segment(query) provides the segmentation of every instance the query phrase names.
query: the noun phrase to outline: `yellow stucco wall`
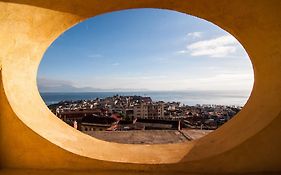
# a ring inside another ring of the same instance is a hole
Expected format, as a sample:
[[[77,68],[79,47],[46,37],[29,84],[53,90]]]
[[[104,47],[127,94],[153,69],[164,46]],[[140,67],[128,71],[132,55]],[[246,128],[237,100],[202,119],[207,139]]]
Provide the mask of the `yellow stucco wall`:
[[[102,174],[128,174],[145,172],[157,174],[169,174],[204,173],[208,172],[215,173],[281,172],[281,56],[281,19],[281,0],[118,0],[0,0],[0,66],[1,70],[0,83],[0,163],[2,174],[50,174],[67,174],[71,173],[90,174],[94,172]],[[36,83],[37,68],[46,49],[59,35],[70,27],[88,18],[103,13],[132,8],[146,8],[159,8],[175,10],[200,17],[216,24],[229,32],[239,40],[249,55],[253,64],[255,81],[253,90],[250,98],[241,112],[227,124],[202,139],[188,143],[157,145],[129,145],[105,142],[83,134],[70,127],[55,117],[46,107],[39,94]]]

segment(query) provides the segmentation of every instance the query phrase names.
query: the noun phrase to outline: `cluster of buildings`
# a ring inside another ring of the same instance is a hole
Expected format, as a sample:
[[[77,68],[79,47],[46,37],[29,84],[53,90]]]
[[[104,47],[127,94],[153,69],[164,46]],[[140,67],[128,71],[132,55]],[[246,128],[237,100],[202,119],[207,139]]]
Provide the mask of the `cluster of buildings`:
[[[100,97],[93,100],[63,101],[56,104],[49,105],[49,107],[54,114],[62,120],[70,125],[83,132],[94,131],[139,130],[180,130],[184,128],[201,129],[215,129],[217,128],[229,120],[242,109],[238,106],[208,105],[202,105],[190,106],[182,104],[179,102],[166,102],[160,101],[154,102],[150,97],[134,96],[122,96],[116,95],[114,96],[101,99]]]

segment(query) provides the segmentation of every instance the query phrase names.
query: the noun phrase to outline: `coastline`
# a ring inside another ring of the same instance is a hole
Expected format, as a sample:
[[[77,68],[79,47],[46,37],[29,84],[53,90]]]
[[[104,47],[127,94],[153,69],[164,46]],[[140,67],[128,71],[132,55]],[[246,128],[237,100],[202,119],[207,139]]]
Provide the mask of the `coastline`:
[[[199,91],[189,90],[191,91],[137,91],[121,92],[117,91],[113,92],[39,92],[46,105],[57,103],[60,101],[69,100],[69,101],[74,100],[86,100],[100,98],[104,98],[118,94],[118,95],[125,96],[131,95],[150,96],[154,101],[175,102],[179,102],[186,105],[207,104],[227,105],[231,105],[244,106],[249,97],[250,92],[242,90],[240,91],[235,91],[231,90],[227,91],[226,90],[222,91],[217,90]]]

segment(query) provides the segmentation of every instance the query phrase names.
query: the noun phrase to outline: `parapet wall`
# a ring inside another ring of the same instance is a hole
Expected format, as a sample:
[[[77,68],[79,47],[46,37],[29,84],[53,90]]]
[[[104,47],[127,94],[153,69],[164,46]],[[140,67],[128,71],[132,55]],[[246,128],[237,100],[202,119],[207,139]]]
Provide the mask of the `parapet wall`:
[[[32,173],[37,174],[58,173],[65,174],[73,173],[88,174],[101,172],[105,174],[121,173],[138,174],[145,172],[156,174],[216,173],[246,173],[281,172],[281,78],[281,35],[281,1],[277,0],[211,0],[140,0],[136,1],[128,0],[58,0],[0,0],[0,65],[1,69],[0,84],[0,156],[1,173],[5,174]],[[46,49],[59,35],[72,26],[86,19],[100,14],[130,8],[158,8],[175,10],[205,19],[219,26],[230,33],[238,39],[248,53],[253,65],[255,82],[250,98],[241,112],[229,122],[214,132],[203,138],[189,143],[154,145],[136,145],[112,143],[99,140],[83,134],[70,127],[55,117],[48,109],[39,95],[36,82],[37,68]]]

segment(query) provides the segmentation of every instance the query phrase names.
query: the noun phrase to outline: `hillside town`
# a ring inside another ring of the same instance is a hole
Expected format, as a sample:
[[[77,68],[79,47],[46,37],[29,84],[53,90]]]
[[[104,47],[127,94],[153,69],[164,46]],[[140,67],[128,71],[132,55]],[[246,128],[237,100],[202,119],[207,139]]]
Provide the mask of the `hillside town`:
[[[53,113],[59,118],[71,126],[85,133],[96,131],[123,131],[146,130],[178,130],[178,131],[190,129],[199,130],[214,130],[216,129],[228,121],[240,111],[242,107],[238,106],[210,105],[200,105],[190,106],[182,104],[179,102],[173,102],[153,101],[150,97],[136,96],[123,96],[115,95],[115,96],[103,98],[98,98],[91,100],[63,101],[48,106]]]

